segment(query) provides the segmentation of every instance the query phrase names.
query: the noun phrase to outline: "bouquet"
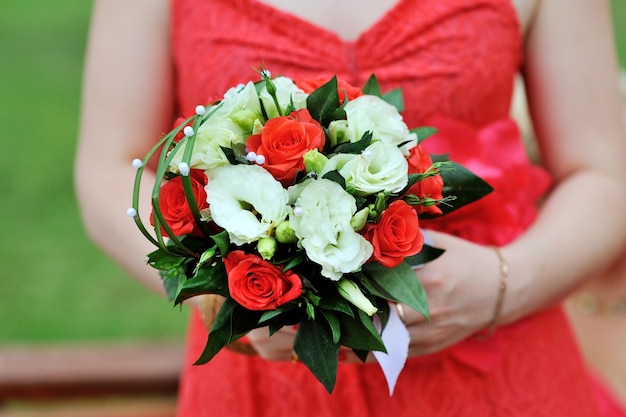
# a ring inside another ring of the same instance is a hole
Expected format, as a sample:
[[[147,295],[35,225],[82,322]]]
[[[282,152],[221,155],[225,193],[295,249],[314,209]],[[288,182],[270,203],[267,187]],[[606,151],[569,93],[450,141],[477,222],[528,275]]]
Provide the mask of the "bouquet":
[[[272,76],[261,68],[259,81],[230,88],[220,100],[196,108],[192,116],[178,120],[174,129],[163,137],[143,159],[132,161],[137,171],[132,208],[127,212],[157,249],[148,255],[148,263],[159,271],[169,298],[175,305],[199,294],[220,294],[225,300],[214,321],[205,348],[197,363],[207,363],[224,347],[240,339],[254,328],[267,327],[271,335],[284,326],[297,326],[293,350],[330,393],[334,389],[340,346],[350,348],[363,361],[370,352],[384,355],[395,342],[383,339],[388,325],[397,313],[389,305],[400,302],[428,317],[427,299],[413,268],[437,257],[444,251],[425,244],[420,219],[442,215],[487,194],[491,189],[486,183],[461,166],[442,157],[427,154],[418,143],[437,131],[427,126],[410,130],[401,117],[403,105],[400,89],[383,94],[374,75],[361,90],[335,78],[300,80]],[[152,157],[157,158],[155,182],[152,189],[151,231],[138,215],[139,191],[143,169]],[[403,346],[405,360],[409,337]]]

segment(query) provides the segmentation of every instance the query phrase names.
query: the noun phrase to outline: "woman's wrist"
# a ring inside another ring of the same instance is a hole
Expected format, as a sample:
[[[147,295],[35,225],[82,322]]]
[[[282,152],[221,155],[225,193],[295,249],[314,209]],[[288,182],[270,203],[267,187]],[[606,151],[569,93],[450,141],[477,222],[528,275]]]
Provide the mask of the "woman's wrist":
[[[508,286],[508,278],[510,269],[508,261],[504,254],[499,248],[494,246],[492,248],[498,259],[499,265],[499,281],[497,292],[496,302],[491,320],[487,329],[487,336],[491,335],[499,324],[502,318],[502,312]]]

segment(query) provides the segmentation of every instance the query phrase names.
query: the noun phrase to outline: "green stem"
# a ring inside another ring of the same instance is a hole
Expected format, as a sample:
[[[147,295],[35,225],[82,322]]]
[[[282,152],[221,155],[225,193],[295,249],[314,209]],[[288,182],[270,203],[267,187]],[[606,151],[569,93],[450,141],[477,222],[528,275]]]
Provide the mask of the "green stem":
[[[178,250],[186,254],[196,257],[197,255],[183,244],[173,232],[165,220],[160,209],[160,191],[161,185],[160,181],[155,180],[151,196],[156,235],[159,241],[159,247],[171,253],[171,246],[164,244],[162,237],[161,228],[165,231],[167,235]],[[196,119],[198,116],[193,116],[185,121],[176,129],[167,136],[160,153],[156,173],[156,179],[164,177],[169,163],[177,151],[185,142],[185,137],[180,141],[168,155],[168,150],[173,142],[176,134],[189,122]]]
[[[193,190],[191,180],[189,176],[182,176],[182,182],[186,200],[196,223],[205,235],[209,236],[211,233],[206,222],[202,221],[201,216]],[[182,161],[190,165],[191,158],[195,144],[196,134],[198,128],[204,120],[199,120],[199,117],[195,122],[193,127],[194,131],[193,135],[187,139],[187,142],[183,156]]]
[[[141,184],[141,179],[146,165],[160,147],[167,141],[169,136],[176,133],[172,133],[172,134],[164,136],[145,156],[142,161],[142,165],[136,172],[133,190],[132,203],[132,208],[136,210],[137,214],[134,218],[135,223],[143,235],[153,244],[160,247],[159,243],[154,238],[147,230],[139,214],[139,199]]]

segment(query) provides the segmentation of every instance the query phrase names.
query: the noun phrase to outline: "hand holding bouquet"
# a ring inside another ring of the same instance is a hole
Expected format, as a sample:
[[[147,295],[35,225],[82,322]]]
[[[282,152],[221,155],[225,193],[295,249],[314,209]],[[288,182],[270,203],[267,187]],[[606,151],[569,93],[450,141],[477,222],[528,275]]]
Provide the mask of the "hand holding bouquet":
[[[425,245],[419,219],[441,215],[488,194],[490,187],[461,166],[424,152],[418,142],[436,132],[430,128],[408,129],[401,116],[402,98],[399,89],[383,95],[373,75],[362,91],[335,79],[294,81],[285,77],[272,78],[262,69],[261,80],[229,89],[222,99],[206,106],[198,106],[194,115],[179,121],[173,131],[164,136],[143,160],[134,160],[137,172],[133,205],[129,212],[142,232],[158,249],[149,255],[149,264],[159,270],[169,297],[175,304],[199,294],[217,294],[225,298],[198,363],[206,363],[225,346],[246,335],[252,328],[267,327],[271,335],[284,326],[298,326],[293,351],[330,392],[334,388],[340,345],[351,349],[364,361],[370,351],[387,352],[381,333],[393,313],[389,303],[402,303],[428,316],[426,295],[411,267],[438,257],[443,251]],[[138,192],[142,171],[150,158],[157,157],[156,182],[153,187],[151,224],[155,231],[150,233],[138,215]]]

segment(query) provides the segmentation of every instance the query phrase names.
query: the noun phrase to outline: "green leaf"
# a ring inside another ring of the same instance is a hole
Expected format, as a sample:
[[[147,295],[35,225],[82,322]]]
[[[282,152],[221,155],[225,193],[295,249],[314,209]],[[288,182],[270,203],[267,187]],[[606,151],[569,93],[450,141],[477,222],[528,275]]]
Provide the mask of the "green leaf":
[[[269,323],[267,327],[268,327],[270,337],[283,328],[285,326],[281,323],[279,323],[275,321],[273,321]]]
[[[332,341],[334,344],[338,344],[340,340],[341,335],[341,331],[340,322],[335,312],[328,310],[321,310],[323,316],[328,323],[331,330],[332,336]]]
[[[225,230],[217,234],[213,235],[210,236],[212,240],[213,240],[219,249],[221,254],[223,256],[228,253],[230,245],[230,241],[229,239],[228,232]]]
[[[364,94],[369,95],[373,95],[382,98],[382,94],[379,83],[375,75],[373,74],[372,74],[364,86],[362,90]]]
[[[207,342],[203,351],[195,363],[196,365],[209,362],[223,347],[237,340],[256,327],[262,312],[252,311],[245,309],[232,300],[227,298],[220,309],[209,334]]]
[[[231,165],[236,165],[244,163],[238,159],[235,153],[232,149],[225,146],[220,146],[220,148],[228,160]],[[248,164],[248,161],[246,159],[245,164]]]
[[[287,271],[306,261],[306,258],[304,254],[298,254],[298,255],[294,257],[287,262],[283,265],[283,271]]]
[[[152,267],[159,270],[168,270],[181,265],[189,258],[175,254],[160,248],[148,254],[148,264]]]
[[[322,178],[330,180],[337,183],[338,184],[343,188],[345,189],[346,188],[346,184],[345,179],[338,171],[334,170],[326,173]]]
[[[338,94],[338,87],[337,78],[333,77],[327,82],[312,92],[307,98],[307,108],[312,117],[319,122],[322,126],[327,127],[333,119],[334,114],[340,106]]]
[[[194,296],[202,294],[217,294],[228,297],[228,280],[224,264],[217,261],[214,265],[205,265],[200,268],[192,278],[185,280],[179,288],[175,300],[175,305],[179,304],[183,301]]]
[[[366,350],[356,349],[352,349],[353,353],[364,363],[365,363],[370,352],[371,351]]]
[[[417,135],[418,143],[420,143],[424,140],[433,135],[437,133],[438,132],[437,128],[424,126],[425,127],[420,127],[409,130],[412,132],[410,133],[414,133]]]
[[[236,305],[234,301],[227,299],[219,310],[209,335],[204,349],[199,358],[196,360],[195,365],[203,364],[208,362],[225,346],[231,342],[232,336],[232,326],[231,324],[233,311]]]
[[[263,326],[275,319],[286,313],[290,312],[296,309],[296,305],[292,303],[288,303],[281,306],[274,310],[263,311],[258,323],[259,326]]]
[[[334,111],[331,116],[331,120],[344,120],[348,117],[347,116],[346,112],[343,106],[341,106]]]
[[[378,297],[377,304],[377,305],[379,309],[379,313],[377,313],[378,318],[379,317],[381,323],[381,327],[383,330],[386,326],[389,318],[390,313],[390,309],[389,304],[385,299],[379,298]]]
[[[439,172],[444,182],[442,193],[444,197],[452,196],[457,197],[446,204],[441,204],[438,206],[444,214],[449,213],[468,204],[476,201],[492,192],[493,188],[486,182],[461,165],[451,160],[447,167]],[[433,162],[441,162],[446,159],[438,156],[433,156]]]
[[[183,285],[187,278],[185,271],[181,266],[177,266],[168,270],[163,270],[159,271],[167,297],[170,302],[175,300],[180,289]]]
[[[403,91],[399,88],[388,91],[382,97],[384,101],[392,105],[400,112],[404,112],[404,104],[402,92]]]
[[[271,310],[263,312],[263,313],[259,320],[259,325],[262,326],[264,325],[271,320],[280,315],[284,312],[284,311],[280,309],[275,309],[277,310]]]
[[[393,268],[386,268],[377,263],[371,263],[364,265],[362,271],[365,276],[360,282],[374,295],[405,304],[427,317],[428,317],[428,306],[426,293],[415,273],[407,263],[404,262]]]
[[[275,310],[263,311],[256,326],[261,327],[268,326],[270,329],[270,335],[284,326],[291,326],[300,322],[304,319],[306,314],[303,308],[300,308],[298,303],[293,302],[281,306]]]
[[[425,244],[422,249],[419,253],[413,256],[405,258],[404,261],[412,267],[424,264],[433,260],[437,258],[443,254],[446,250],[430,246]]]
[[[372,318],[365,313],[357,309],[356,313],[356,318],[351,318],[345,315],[338,316],[341,324],[341,337],[340,344],[351,348],[372,351],[377,351],[386,352],[386,348],[378,331],[374,325]]]
[[[360,140],[356,142],[348,142],[342,143],[333,148],[332,151],[334,153],[355,154],[359,154],[368,147],[371,143],[373,135],[372,131],[366,131],[362,136]]]
[[[324,386],[328,393],[332,393],[336,382],[336,378],[338,362],[339,344],[333,343],[331,331],[326,325],[315,320],[304,320],[299,324],[294,343],[294,351],[302,362]]]
[[[239,142],[237,143],[231,143],[231,148],[235,158],[239,163],[243,164],[247,164],[249,163],[247,159],[246,158],[247,152],[245,143]]]
[[[322,310],[331,310],[339,312],[347,315],[350,317],[354,318],[354,314],[350,303],[342,297],[337,294],[330,294],[320,299],[319,306]]]

